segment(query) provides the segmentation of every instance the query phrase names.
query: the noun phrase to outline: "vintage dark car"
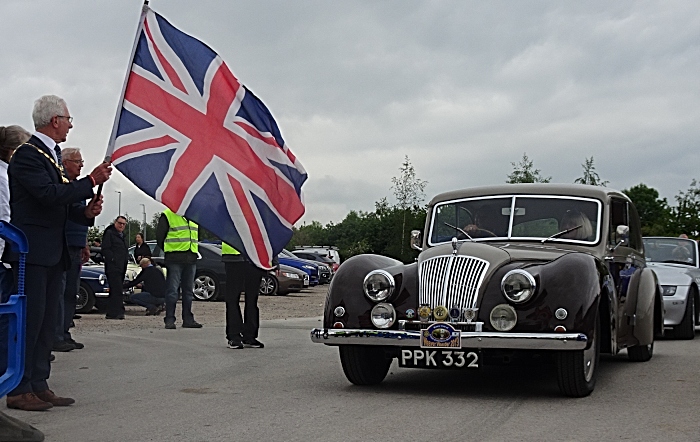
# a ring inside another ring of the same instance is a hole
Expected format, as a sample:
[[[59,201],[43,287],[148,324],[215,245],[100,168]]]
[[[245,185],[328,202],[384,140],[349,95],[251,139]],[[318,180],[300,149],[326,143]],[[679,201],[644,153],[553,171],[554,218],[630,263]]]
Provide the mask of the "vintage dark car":
[[[331,282],[323,316],[323,327],[311,330],[311,341],[339,347],[341,365],[348,380],[357,385],[376,384],[384,380],[393,358],[397,358],[400,367],[477,369],[520,359],[554,362],[560,391],[567,396],[584,397],[595,388],[600,352],[614,354],[625,348],[631,361],[647,361],[652,357],[655,337],[663,334],[663,309],[661,291],[654,272],[647,268],[637,211],[625,194],[603,187],[579,185],[513,184],[454,191],[436,196],[429,204],[424,233],[412,231],[412,247],[422,250],[415,263],[407,264],[380,255],[358,255],[344,262]]]

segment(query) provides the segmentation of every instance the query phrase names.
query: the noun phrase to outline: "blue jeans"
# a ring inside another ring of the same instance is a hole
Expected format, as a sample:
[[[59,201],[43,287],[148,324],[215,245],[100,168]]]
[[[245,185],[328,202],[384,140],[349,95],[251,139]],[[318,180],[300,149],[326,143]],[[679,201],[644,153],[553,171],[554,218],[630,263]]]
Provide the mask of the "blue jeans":
[[[132,294],[129,299],[136,304],[147,308],[151,308],[159,306],[164,303],[164,298],[158,298],[152,295],[148,292],[140,291],[142,292]]]
[[[167,271],[166,281],[167,289],[165,301],[166,305],[166,315],[164,319],[166,324],[175,322],[175,313],[179,290],[182,294],[182,317],[183,323],[190,323],[195,321],[191,310],[193,299],[195,273],[196,271],[196,264],[176,263],[166,263]]]

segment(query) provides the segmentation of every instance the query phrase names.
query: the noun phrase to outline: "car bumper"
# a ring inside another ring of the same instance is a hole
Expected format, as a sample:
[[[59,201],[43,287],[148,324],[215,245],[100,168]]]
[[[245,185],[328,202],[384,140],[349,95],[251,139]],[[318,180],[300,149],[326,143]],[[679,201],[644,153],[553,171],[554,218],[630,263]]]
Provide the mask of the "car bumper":
[[[580,333],[506,333],[484,332],[470,332],[460,331],[462,348],[483,348],[549,350],[582,350],[586,348],[588,340],[587,335]],[[362,329],[332,329],[314,328],[310,334],[312,342],[330,345],[374,345],[404,347],[420,347],[421,331],[382,330]]]
[[[663,296],[663,301],[665,310],[664,319],[664,326],[676,326],[680,324],[684,316],[686,307],[687,298],[689,290],[689,286],[677,286],[676,293],[672,296]]]

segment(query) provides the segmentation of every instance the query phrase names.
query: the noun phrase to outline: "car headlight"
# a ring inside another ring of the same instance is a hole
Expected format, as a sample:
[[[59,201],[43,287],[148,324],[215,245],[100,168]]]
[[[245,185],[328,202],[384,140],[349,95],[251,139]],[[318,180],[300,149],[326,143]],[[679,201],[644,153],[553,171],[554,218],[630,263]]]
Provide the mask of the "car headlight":
[[[391,304],[387,303],[380,303],[375,305],[371,311],[371,320],[374,325],[378,328],[383,328],[385,329],[390,327],[394,324],[396,317],[396,313],[394,308]]]
[[[303,265],[303,268],[311,270],[315,269],[314,268],[314,267],[309,265]]]
[[[375,302],[379,302],[388,298],[394,292],[395,284],[393,277],[387,272],[383,270],[374,270],[367,275],[364,279],[363,288],[366,296],[371,300]]]
[[[500,304],[493,308],[490,314],[490,323],[497,331],[509,331],[515,327],[517,320],[517,315],[514,308],[507,304]]]
[[[104,285],[106,281],[106,275],[104,274],[100,274],[98,278],[99,283],[102,285]]]
[[[282,272],[282,275],[288,278],[295,279],[299,279],[299,275],[295,273],[292,273]]]
[[[662,295],[665,296],[674,296],[677,290],[677,286],[671,286],[665,285],[660,287],[662,287]]]
[[[501,285],[502,291],[506,298],[514,303],[523,303],[530,299],[534,294],[536,290],[536,283],[534,277],[526,271],[520,269],[516,269],[507,273],[503,278]]]

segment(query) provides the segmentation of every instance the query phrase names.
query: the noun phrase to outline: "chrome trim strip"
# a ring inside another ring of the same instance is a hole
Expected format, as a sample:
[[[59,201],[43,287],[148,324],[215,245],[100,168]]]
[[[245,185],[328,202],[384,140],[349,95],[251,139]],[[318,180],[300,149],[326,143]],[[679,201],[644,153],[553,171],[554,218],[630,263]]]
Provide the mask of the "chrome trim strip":
[[[584,350],[588,341],[587,335],[580,333],[504,333],[482,332],[467,332],[461,331],[462,348],[488,348],[511,349],[552,350]],[[392,346],[401,347],[420,347],[420,331],[375,330],[365,329],[331,329],[313,328],[310,333],[311,341],[331,345],[351,344]]]

